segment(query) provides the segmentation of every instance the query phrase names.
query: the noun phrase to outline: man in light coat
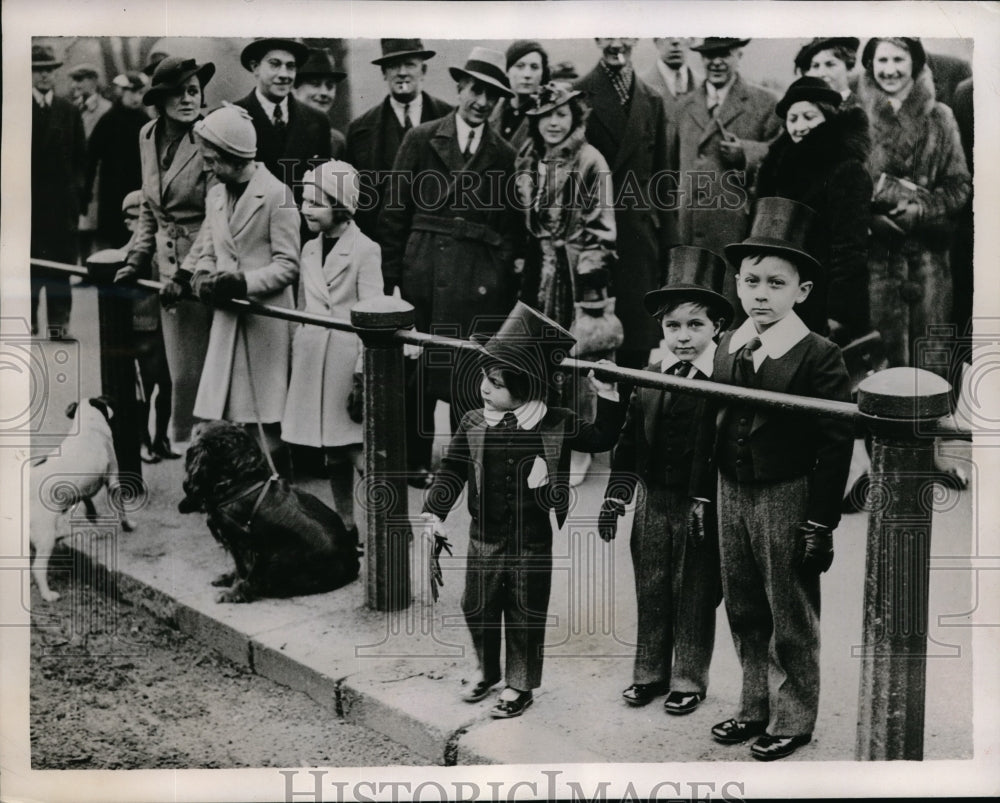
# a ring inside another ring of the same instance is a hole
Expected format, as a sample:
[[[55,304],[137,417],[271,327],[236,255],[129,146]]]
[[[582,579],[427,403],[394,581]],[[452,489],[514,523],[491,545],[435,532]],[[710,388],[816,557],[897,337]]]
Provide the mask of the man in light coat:
[[[688,38],[676,37],[672,38],[653,38],[659,57],[652,67],[640,76],[644,82],[661,96],[668,122],[676,126],[678,108],[690,93],[696,89],[697,78],[686,63],[687,49],[690,43]]]

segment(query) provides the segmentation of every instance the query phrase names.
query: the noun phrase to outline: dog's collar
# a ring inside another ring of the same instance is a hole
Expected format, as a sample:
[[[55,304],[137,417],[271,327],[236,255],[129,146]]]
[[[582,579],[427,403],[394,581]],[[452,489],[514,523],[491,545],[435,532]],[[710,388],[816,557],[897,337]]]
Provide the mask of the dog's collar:
[[[259,491],[257,498],[249,515],[246,520],[245,524],[239,525],[248,534],[254,519],[272,484],[280,478],[277,474],[273,474],[268,479],[255,483],[247,488],[215,505],[217,511],[228,518],[232,518],[223,508],[249,496]]]

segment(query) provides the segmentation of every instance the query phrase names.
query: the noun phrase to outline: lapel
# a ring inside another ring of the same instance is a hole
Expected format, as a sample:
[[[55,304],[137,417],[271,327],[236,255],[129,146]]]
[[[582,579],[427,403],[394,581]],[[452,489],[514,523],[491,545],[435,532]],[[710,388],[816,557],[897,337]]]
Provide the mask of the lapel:
[[[356,225],[352,221],[340,237],[329,253],[323,266],[323,273],[328,291],[328,295],[333,295],[330,291],[331,285],[350,265],[350,258],[353,251],[358,230]]]
[[[733,120],[741,115],[745,112],[749,98],[746,86],[742,81],[738,73],[728,94],[719,111],[718,118],[724,126],[728,126]]]
[[[238,253],[231,229],[227,221],[226,198],[226,186],[219,182],[210,190],[206,204],[211,206],[213,213],[210,217],[214,233],[213,241],[217,249],[224,248],[229,258],[234,262],[238,262]]]
[[[480,145],[469,162],[464,164],[464,169],[484,173],[495,160],[497,152],[497,139],[498,135],[488,121],[483,126]]]
[[[621,137],[621,146],[616,155],[614,163],[611,167],[612,172],[617,172],[639,144],[645,140],[643,129],[647,116],[647,105],[648,99],[646,87],[634,73],[634,87],[628,115]],[[657,97],[657,103],[662,104],[661,100]]]
[[[542,420],[539,425],[540,434],[543,445],[544,456],[550,484],[553,483],[559,472],[559,464],[564,438],[565,421],[559,416],[553,415],[550,410]]]
[[[655,433],[658,415],[662,405],[663,395],[668,392],[652,388],[644,388],[639,388],[639,401],[643,415],[645,439],[647,444],[652,444]]]
[[[485,436],[487,427],[484,419],[471,425],[466,433],[469,444],[471,461],[474,473],[476,493],[481,495],[482,489],[482,477]]]
[[[718,132],[707,109],[707,93],[703,82],[685,97],[683,112],[687,114],[703,132],[698,142],[699,148],[706,139]]]
[[[179,145],[169,168],[160,179],[157,169],[157,180],[161,194],[166,192],[171,182],[181,173],[188,163],[198,155],[199,149],[194,139],[193,131],[189,131],[182,139]]]
[[[586,79],[591,91],[591,99],[592,107],[595,113],[591,119],[603,125],[618,152],[627,120],[616,92],[602,68],[598,64]]]
[[[457,132],[454,113],[441,119],[441,123],[430,139],[431,146],[446,167],[450,171],[462,169],[465,165],[465,161],[460,151],[457,140]],[[480,147],[480,151],[484,150],[485,144],[485,135],[484,140]],[[479,150],[473,157],[473,163],[479,155]]]
[[[140,131],[140,153],[145,152],[146,158],[142,161],[145,167],[143,171],[143,191],[145,196],[154,200],[155,205],[163,209],[161,179],[156,150],[156,129],[162,123],[158,120],[149,122],[148,127]]]
[[[228,223],[228,227],[234,241],[250,222],[252,218],[264,204],[266,189],[265,174],[269,175],[267,168],[256,162],[257,167],[244,192],[235,205],[232,216]],[[223,200],[223,209],[226,204]]]

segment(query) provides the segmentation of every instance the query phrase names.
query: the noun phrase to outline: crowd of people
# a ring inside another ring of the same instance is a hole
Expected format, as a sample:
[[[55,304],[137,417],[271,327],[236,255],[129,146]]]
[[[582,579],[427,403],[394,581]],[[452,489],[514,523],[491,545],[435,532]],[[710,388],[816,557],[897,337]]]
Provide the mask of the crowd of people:
[[[477,486],[468,584],[463,604],[483,674],[465,698],[481,701],[500,680],[499,625],[507,623],[507,683],[493,716],[520,716],[541,679],[540,645],[549,581],[526,582],[503,554],[550,556],[549,500],[505,505],[503,489],[516,481],[490,454],[525,463],[527,488],[537,489],[540,472],[583,481],[593,451],[615,447],[600,533],[609,541],[640,480],[649,497],[632,535],[641,644],[625,701],[640,706],[665,693],[668,714],[689,714],[705,697],[717,604],[724,597],[745,678],[739,713],[711,733],[729,745],[755,737],[755,758],[782,758],[810,739],[818,694],[819,574],[828,567],[850,459],[852,432],[641,389],[611,412],[612,387],[559,370],[555,353],[613,359],[618,365],[829,398],[849,399],[851,390],[841,351],[875,330],[889,366],[919,365],[957,382],[959,359],[923,361],[926,350],[959,354],[944,325],[966,335],[971,317],[971,71],[964,61],[928,53],[915,38],[818,38],[804,44],[788,68],[791,83],[781,98],[747,80],[739,68],[746,38],[654,39],[659,58],[641,77],[631,64],[635,38],[596,39],[596,65],[582,76],[568,63],[552,65],[542,43],[518,39],[503,52],[474,46],[463,64],[449,65],[455,97],[438,99],[422,88],[436,53],[417,39],[382,39],[379,59],[387,96],[338,132],[328,116],[342,72],[331,54],[285,38],[254,39],[242,52],[240,62],[256,81],[252,92],[209,112],[203,99],[216,67],[179,53],[114,79],[115,104],[97,96],[93,67],[74,68],[74,101],[53,95],[53,72],[62,65],[48,46],[33,46],[32,257],[74,263],[94,247],[123,248],[117,282],[158,278],[160,310],[136,309],[136,324],[153,359],[142,385],[159,389],[155,434],[143,433],[143,460],[176,459],[198,419],[227,419],[258,431],[281,473],[292,475],[289,444],[321,451],[338,513],[354,527],[353,488],[362,449],[357,377],[363,353],[356,335],[237,313],[203,303],[243,298],[343,318],[361,298],[396,295],[413,306],[417,330],[482,342],[485,356],[438,347],[407,352],[407,471],[411,486],[430,489],[427,516],[440,528],[454,487]],[[32,273],[32,324],[44,288],[51,336],[66,338],[71,299],[66,278],[37,268]],[[452,442],[439,468],[431,463],[437,402],[449,404]],[[532,369],[517,361],[542,330],[559,333]],[[484,462],[484,471],[464,475],[471,455]],[[556,425],[546,411],[570,410]]]

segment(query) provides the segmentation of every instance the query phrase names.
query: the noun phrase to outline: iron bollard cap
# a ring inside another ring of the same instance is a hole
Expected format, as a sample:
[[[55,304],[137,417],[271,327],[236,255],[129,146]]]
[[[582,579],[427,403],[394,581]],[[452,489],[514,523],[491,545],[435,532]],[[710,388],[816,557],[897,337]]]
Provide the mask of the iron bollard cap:
[[[351,309],[351,324],[363,330],[378,330],[383,331],[409,328],[413,326],[415,321],[414,308],[411,304],[397,297],[381,295],[368,298],[361,301]]]
[[[862,414],[874,418],[900,421],[907,420],[934,420],[950,414],[950,385],[946,380],[935,374],[925,370],[907,367],[897,367],[876,372],[862,381],[858,389],[858,407]]]
[[[126,253],[121,249],[105,249],[96,252],[87,257],[86,264],[89,279],[96,284],[112,284],[116,272],[125,265],[125,259]]]

